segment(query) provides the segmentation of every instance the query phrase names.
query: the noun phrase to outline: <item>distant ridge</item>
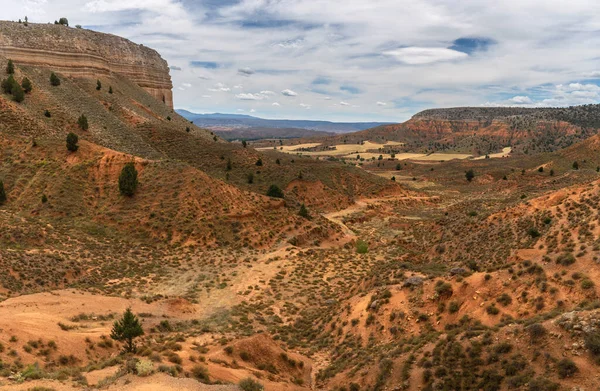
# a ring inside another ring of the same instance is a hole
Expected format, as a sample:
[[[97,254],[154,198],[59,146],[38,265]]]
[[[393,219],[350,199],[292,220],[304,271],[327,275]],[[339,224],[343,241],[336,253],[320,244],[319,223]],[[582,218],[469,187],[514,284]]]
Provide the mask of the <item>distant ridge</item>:
[[[195,125],[205,128],[226,130],[227,129],[256,128],[283,128],[290,129],[292,128],[314,130],[323,132],[344,133],[359,131],[383,125],[392,124],[389,122],[336,122],[312,120],[291,120],[265,119],[248,115],[216,113],[212,114],[199,114],[177,108],[176,112],[188,120],[193,121]]]

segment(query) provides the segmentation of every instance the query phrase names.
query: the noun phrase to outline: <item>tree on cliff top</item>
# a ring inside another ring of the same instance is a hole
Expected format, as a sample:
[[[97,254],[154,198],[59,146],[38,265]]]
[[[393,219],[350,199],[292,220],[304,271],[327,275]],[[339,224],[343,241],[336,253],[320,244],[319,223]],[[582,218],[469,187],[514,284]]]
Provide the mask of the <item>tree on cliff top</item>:
[[[69,23],[67,18],[63,17],[61,17],[58,22],[58,24],[66,26],[69,26]]]

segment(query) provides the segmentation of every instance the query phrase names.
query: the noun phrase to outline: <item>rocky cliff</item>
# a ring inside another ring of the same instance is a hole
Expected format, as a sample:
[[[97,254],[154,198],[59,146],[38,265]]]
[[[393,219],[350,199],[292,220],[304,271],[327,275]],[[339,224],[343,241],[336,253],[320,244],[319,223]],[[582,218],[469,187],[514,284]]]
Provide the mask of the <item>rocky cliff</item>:
[[[94,78],[101,75],[119,74],[126,77],[140,86],[157,99],[173,108],[172,85],[167,62],[154,50],[120,37],[88,30],[51,24],[23,24],[11,22],[0,22],[0,56],[12,59],[17,65],[43,67],[49,68],[56,72],[69,76]]]

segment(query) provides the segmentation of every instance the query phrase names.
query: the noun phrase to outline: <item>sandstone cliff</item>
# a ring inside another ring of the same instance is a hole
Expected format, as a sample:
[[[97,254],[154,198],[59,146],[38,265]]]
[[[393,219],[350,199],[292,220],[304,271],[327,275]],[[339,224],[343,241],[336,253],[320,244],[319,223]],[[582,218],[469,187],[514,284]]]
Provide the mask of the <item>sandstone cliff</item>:
[[[119,74],[126,77],[140,86],[157,99],[173,108],[172,85],[167,62],[154,50],[120,37],[88,30],[50,24],[23,24],[1,21],[0,26],[0,56],[12,59],[18,65],[46,67],[64,75],[94,78],[101,75]]]

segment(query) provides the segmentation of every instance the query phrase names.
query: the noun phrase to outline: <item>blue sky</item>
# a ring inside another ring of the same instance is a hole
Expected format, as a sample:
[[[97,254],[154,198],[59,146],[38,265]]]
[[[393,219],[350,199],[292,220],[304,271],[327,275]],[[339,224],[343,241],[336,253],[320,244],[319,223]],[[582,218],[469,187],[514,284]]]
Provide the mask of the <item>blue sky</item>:
[[[32,22],[49,22],[65,15],[71,23],[123,36],[158,50],[171,66],[175,106],[197,112],[225,112],[250,114],[270,118],[319,119],[350,121],[403,121],[424,108],[492,105],[538,107],[598,103],[600,99],[600,2],[589,0],[570,0],[567,7],[563,0],[507,0],[490,5],[489,1],[477,0],[267,0],[21,0],[3,5],[3,18],[16,20],[27,15]]]

